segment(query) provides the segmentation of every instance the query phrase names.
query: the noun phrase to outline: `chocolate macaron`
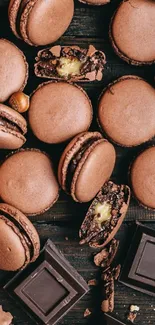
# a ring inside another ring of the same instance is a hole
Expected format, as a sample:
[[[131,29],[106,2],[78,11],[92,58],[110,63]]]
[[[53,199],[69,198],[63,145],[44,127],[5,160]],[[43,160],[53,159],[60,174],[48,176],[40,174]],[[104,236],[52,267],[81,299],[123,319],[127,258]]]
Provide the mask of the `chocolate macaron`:
[[[90,243],[88,244],[92,247],[97,248],[105,247],[113,238],[117,232],[121,225],[124,219],[127,212],[130,200],[130,188],[126,185],[117,185],[110,181],[103,186],[93,201],[89,208],[85,218],[81,226],[79,234],[81,239],[80,244]]]
[[[0,149],[17,149],[21,147],[25,142],[26,140],[25,136],[24,136],[27,131],[27,123],[24,117],[16,111],[9,107],[3,104],[0,104]]]
[[[40,247],[40,242],[38,234],[36,230],[33,225],[25,215],[17,209],[9,205],[4,203],[0,203],[0,269],[8,271],[15,271],[19,269],[23,269],[28,264],[35,261],[39,255]]]
[[[57,45],[46,49],[44,49],[38,52],[36,59],[36,62],[34,71],[37,77],[48,78],[54,80],[68,80],[76,82],[80,81],[83,82],[88,82],[96,80],[100,81],[102,79],[103,75],[104,66],[106,62],[106,58],[104,53],[96,49],[93,45],[89,45],[88,49],[81,48],[78,46],[63,46]]]
[[[115,51],[122,59],[131,64],[137,65],[150,64],[155,63],[155,41],[154,43],[155,35],[155,23],[154,25],[155,17],[155,2],[152,0],[126,0],[122,1],[112,19],[110,27],[110,37],[113,47]]]
[[[86,132],[76,136],[68,145],[64,151],[62,155],[59,163],[58,172],[58,176],[59,182],[64,191],[71,195],[74,200],[80,202],[87,202],[94,198],[97,193],[101,187],[110,177],[114,168],[116,156],[115,150],[111,143],[104,139],[99,132]]]
[[[46,45],[55,42],[67,29],[72,19],[74,11],[74,0],[53,0],[49,1],[39,0],[30,1],[22,0],[10,0],[8,14],[11,28],[14,34],[19,38],[21,38],[30,45],[38,46],[41,45]]]
[[[130,179],[131,185],[135,198],[139,201],[140,205],[150,209],[155,209],[155,198],[154,200],[155,192],[155,147],[153,146],[154,147],[150,147],[139,154],[132,164],[130,170]]]
[[[92,5],[104,5],[108,3],[110,3],[111,0],[79,0],[80,2],[85,4]]]
[[[128,147],[136,146],[141,144],[151,139],[155,134],[155,91],[153,87],[141,78],[137,76],[133,76],[129,75],[120,78],[109,85],[102,93],[100,97],[98,108],[98,122],[101,129],[111,140],[121,146]]]
[[[66,82],[47,82],[40,85],[34,92],[31,97],[30,105],[28,114],[29,116],[29,123],[32,130],[35,136],[40,140],[44,142],[54,144],[64,142],[72,138],[79,133],[88,130],[92,121],[93,112],[91,102],[84,90],[76,85],[70,84]]]
[[[22,51],[17,48],[14,44],[9,41],[5,39],[0,39],[0,102],[3,102],[7,100],[13,93],[18,91],[20,90],[22,91],[26,85],[28,77],[28,64],[24,55]]]
[[[49,158],[46,154],[36,149],[22,149],[10,155],[2,164],[0,168],[0,196],[3,201],[9,204],[14,206],[27,215],[35,215],[43,213],[47,210],[55,203],[58,198],[59,192],[59,187],[54,172],[51,160]]]

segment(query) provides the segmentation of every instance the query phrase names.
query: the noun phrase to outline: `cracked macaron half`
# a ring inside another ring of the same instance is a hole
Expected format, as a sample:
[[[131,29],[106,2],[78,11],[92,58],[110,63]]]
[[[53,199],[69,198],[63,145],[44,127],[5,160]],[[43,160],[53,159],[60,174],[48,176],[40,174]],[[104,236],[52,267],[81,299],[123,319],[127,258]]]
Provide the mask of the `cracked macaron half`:
[[[39,0],[30,1],[24,0],[10,0],[8,12],[9,19],[11,28],[16,37],[20,38],[30,45],[37,46],[46,45],[54,42],[62,36],[67,29],[70,24],[73,17],[74,11],[74,0],[53,0],[49,1]]]
[[[113,83],[109,84],[107,88],[103,90],[100,96],[98,106],[97,118],[100,128],[107,137],[117,144],[124,147],[130,147],[137,146],[149,140],[154,137],[155,133],[155,89],[151,85],[141,78],[137,76],[131,75],[126,75],[114,81]]]
[[[59,186],[54,172],[53,165],[51,160],[46,153],[39,151],[41,150],[30,148],[32,149],[21,149],[13,153],[7,157],[5,161],[1,164],[0,169],[0,196],[2,201],[16,207],[25,214],[33,216],[41,214],[48,210],[57,200],[59,195]]]
[[[3,104],[0,104],[0,149],[17,149],[23,146],[23,145],[26,141],[25,135],[27,131],[27,123],[24,117],[16,111],[9,107]]]
[[[136,198],[140,205],[141,205],[145,208],[155,210],[155,202],[154,198],[155,188],[155,167],[154,169],[155,163],[155,147],[153,146],[146,149],[139,154],[135,159],[131,165],[130,168],[129,174],[131,186],[133,193],[134,197]]]
[[[113,181],[109,181],[104,184],[95,198],[89,208],[82,224],[79,232],[80,240],[80,245],[88,243],[90,247],[97,248],[102,248],[106,246],[114,237],[119,229],[124,219],[128,209],[130,201],[130,188],[126,185],[118,185],[112,182]]]
[[[0,39],[0,102],[3,102],[7,100],[14,93],[18,91],[22,91],[26,85],[28,77],[28,64],[24,55],[22,51],[12,43],[9,41],[5,39]]]
[[[109,33],[112,45],[117,55],[128,63],[135,65],[151,64],[155,62],[155,41],[154,43],[155,35],[155,26],[154,22],[155,18],[155,2],[151,0],[126,0],[122,1],[115,13],[111,21]]]
[[[35,261],[39,255],[40,249],[40,243],[39,236],[35,228],[28,218],[19,210],[9,205],[4,203],[0,203],[0,269],[7,271],[14,271],[25,268],[28,264]]]
[[[78,202],[87,202],[93,199],[98,192],[101,187],[110,177],[113,171],[115,163],[116,155],[113,145],[106,140],[102,136],[99,132],[84,132],[84,133],[77,135],[68,145],[65,149],[60,159],[58,170],[58,176],[59,182],[64,191],[71,195],[74,200]]]

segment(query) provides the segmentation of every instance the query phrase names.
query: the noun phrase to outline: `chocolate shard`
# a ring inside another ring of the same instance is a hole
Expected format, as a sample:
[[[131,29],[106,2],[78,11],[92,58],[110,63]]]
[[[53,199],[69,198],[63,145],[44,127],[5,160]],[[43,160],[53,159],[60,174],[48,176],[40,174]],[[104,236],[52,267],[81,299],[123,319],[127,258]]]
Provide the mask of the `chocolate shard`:
[[[129,205],[130,197],[130,188],[126,185],[117,185],[111,181],[105,183],[90,206],[88,210],[85,218],[80,228],[79,235],[81,239],[80,244],[89,243],[90,246],[95,248],[104,247],[110,242],[115,235],[119,228],[126,214]]]
[[[12,323],[13,317],[10,312],[7,312],[3,311],[3,309],[1,305],[0,307],[0,325],[10,325]]]
[[[4,287],[12,297],[16,299],[30,316],[35,320],[37,324],[43,324],[54,325],[58,323],[62,317],[90,290],[87,284],[84,280],[70,264],[52,242],[51,240],[48,240],[40,254],[40,255],[36,262],[31,267],[30,265],[22,271],[18,272]]]
[[[98,80],[98,81],[102,80],[104,67],[106,63],[106,59],[105,54],[101,51],[96,50],[94,46],[90,45],[88,49],[84,49],[77,46],[62,46],[58,45],[50,48],[44,49],[38,52],[36,59],[36,63],[34,67],[34,71],[37,77],[48,78],[54,80],[65,80],[87,82]]]
[[[99,266],[103,268],[106,268],[111,265],[112,262],[117,252],[119,244],[119,241],[114,238],[113,238],[107,247],[103,248],[99,253],[95,254],[94,258],[94,262],[96,266]]]
[[[110,268],[103,272],[101,279],[103,283],[103,292],[102,290],[103,296],[103,300],[101,306],[101,310],[104,312],[112,312],[114,308],[114,280],[112,272]]]
[[[101,278],[101,280],[103,284],[103,288],[102,292],[103,296],[103,300],[101,306],[101,310],[106,313],[107,312],[112,312],[114,309],[114,280],[117,280],[120,272],[120,265],[117,266],[113,268],[111,268],[109,267],[103,271]]]
[[[134,322],[136,318],[140,308],[138,306],[134,305],[130,305],[129,311],[127,319],[128,320],[133,323],[134,323]]]

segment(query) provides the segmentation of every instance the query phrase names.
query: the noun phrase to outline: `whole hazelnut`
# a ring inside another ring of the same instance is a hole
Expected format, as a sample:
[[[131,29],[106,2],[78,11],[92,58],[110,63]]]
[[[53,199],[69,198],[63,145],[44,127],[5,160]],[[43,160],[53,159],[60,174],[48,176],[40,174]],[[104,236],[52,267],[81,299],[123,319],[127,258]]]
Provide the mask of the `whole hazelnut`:
[[[27,111],[29,107],[29,96],[25,94],[22,92],[18,91],[18,92],[12,94],[12,95],[9,100],[9,103],[11,107],[20,113],[23,113]]]

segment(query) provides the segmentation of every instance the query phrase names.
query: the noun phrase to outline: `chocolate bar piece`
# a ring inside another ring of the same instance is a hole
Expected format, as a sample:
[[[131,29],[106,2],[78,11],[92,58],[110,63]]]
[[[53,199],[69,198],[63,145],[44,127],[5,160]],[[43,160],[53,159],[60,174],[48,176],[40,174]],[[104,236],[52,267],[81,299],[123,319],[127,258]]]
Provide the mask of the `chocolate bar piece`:
[[[124,264],[122,270],[119,280],[122,283],[130,287],[142,292],[150,295],[155,297],[155,230],[144,226],[137,222],[136,225],[136,230],[134,235]]]
[[[63,46],[57,45],[50,48],[44,49],[38,52],[36,59],[36,63],[34,67],[34,71],[37,77],[48,78],[54,80],[60,80],[81,81],[81,82],[98,80],[99,81],[102,79],[103,75],[104,66],[106,62],[105,54],[101,51],[96,50],[94,46],[90,45],[88,49],[84,49],[77,46]]]
[[[20,272],[10,281],[4,287],[17,301],[21,303],[27,312],[40,324],[54,325],[62,318],[79,299],[88,292],[89,288],[85,281],[69,263],[65,258],[56,248],[52,242],[48,240],[38,260],[32,266],[28,266],[25,270]]]
[[[127,323],[125,323],[119,320],[113,316],[106,313],[103,315],[105,315],[106,325],[127,325]]]

